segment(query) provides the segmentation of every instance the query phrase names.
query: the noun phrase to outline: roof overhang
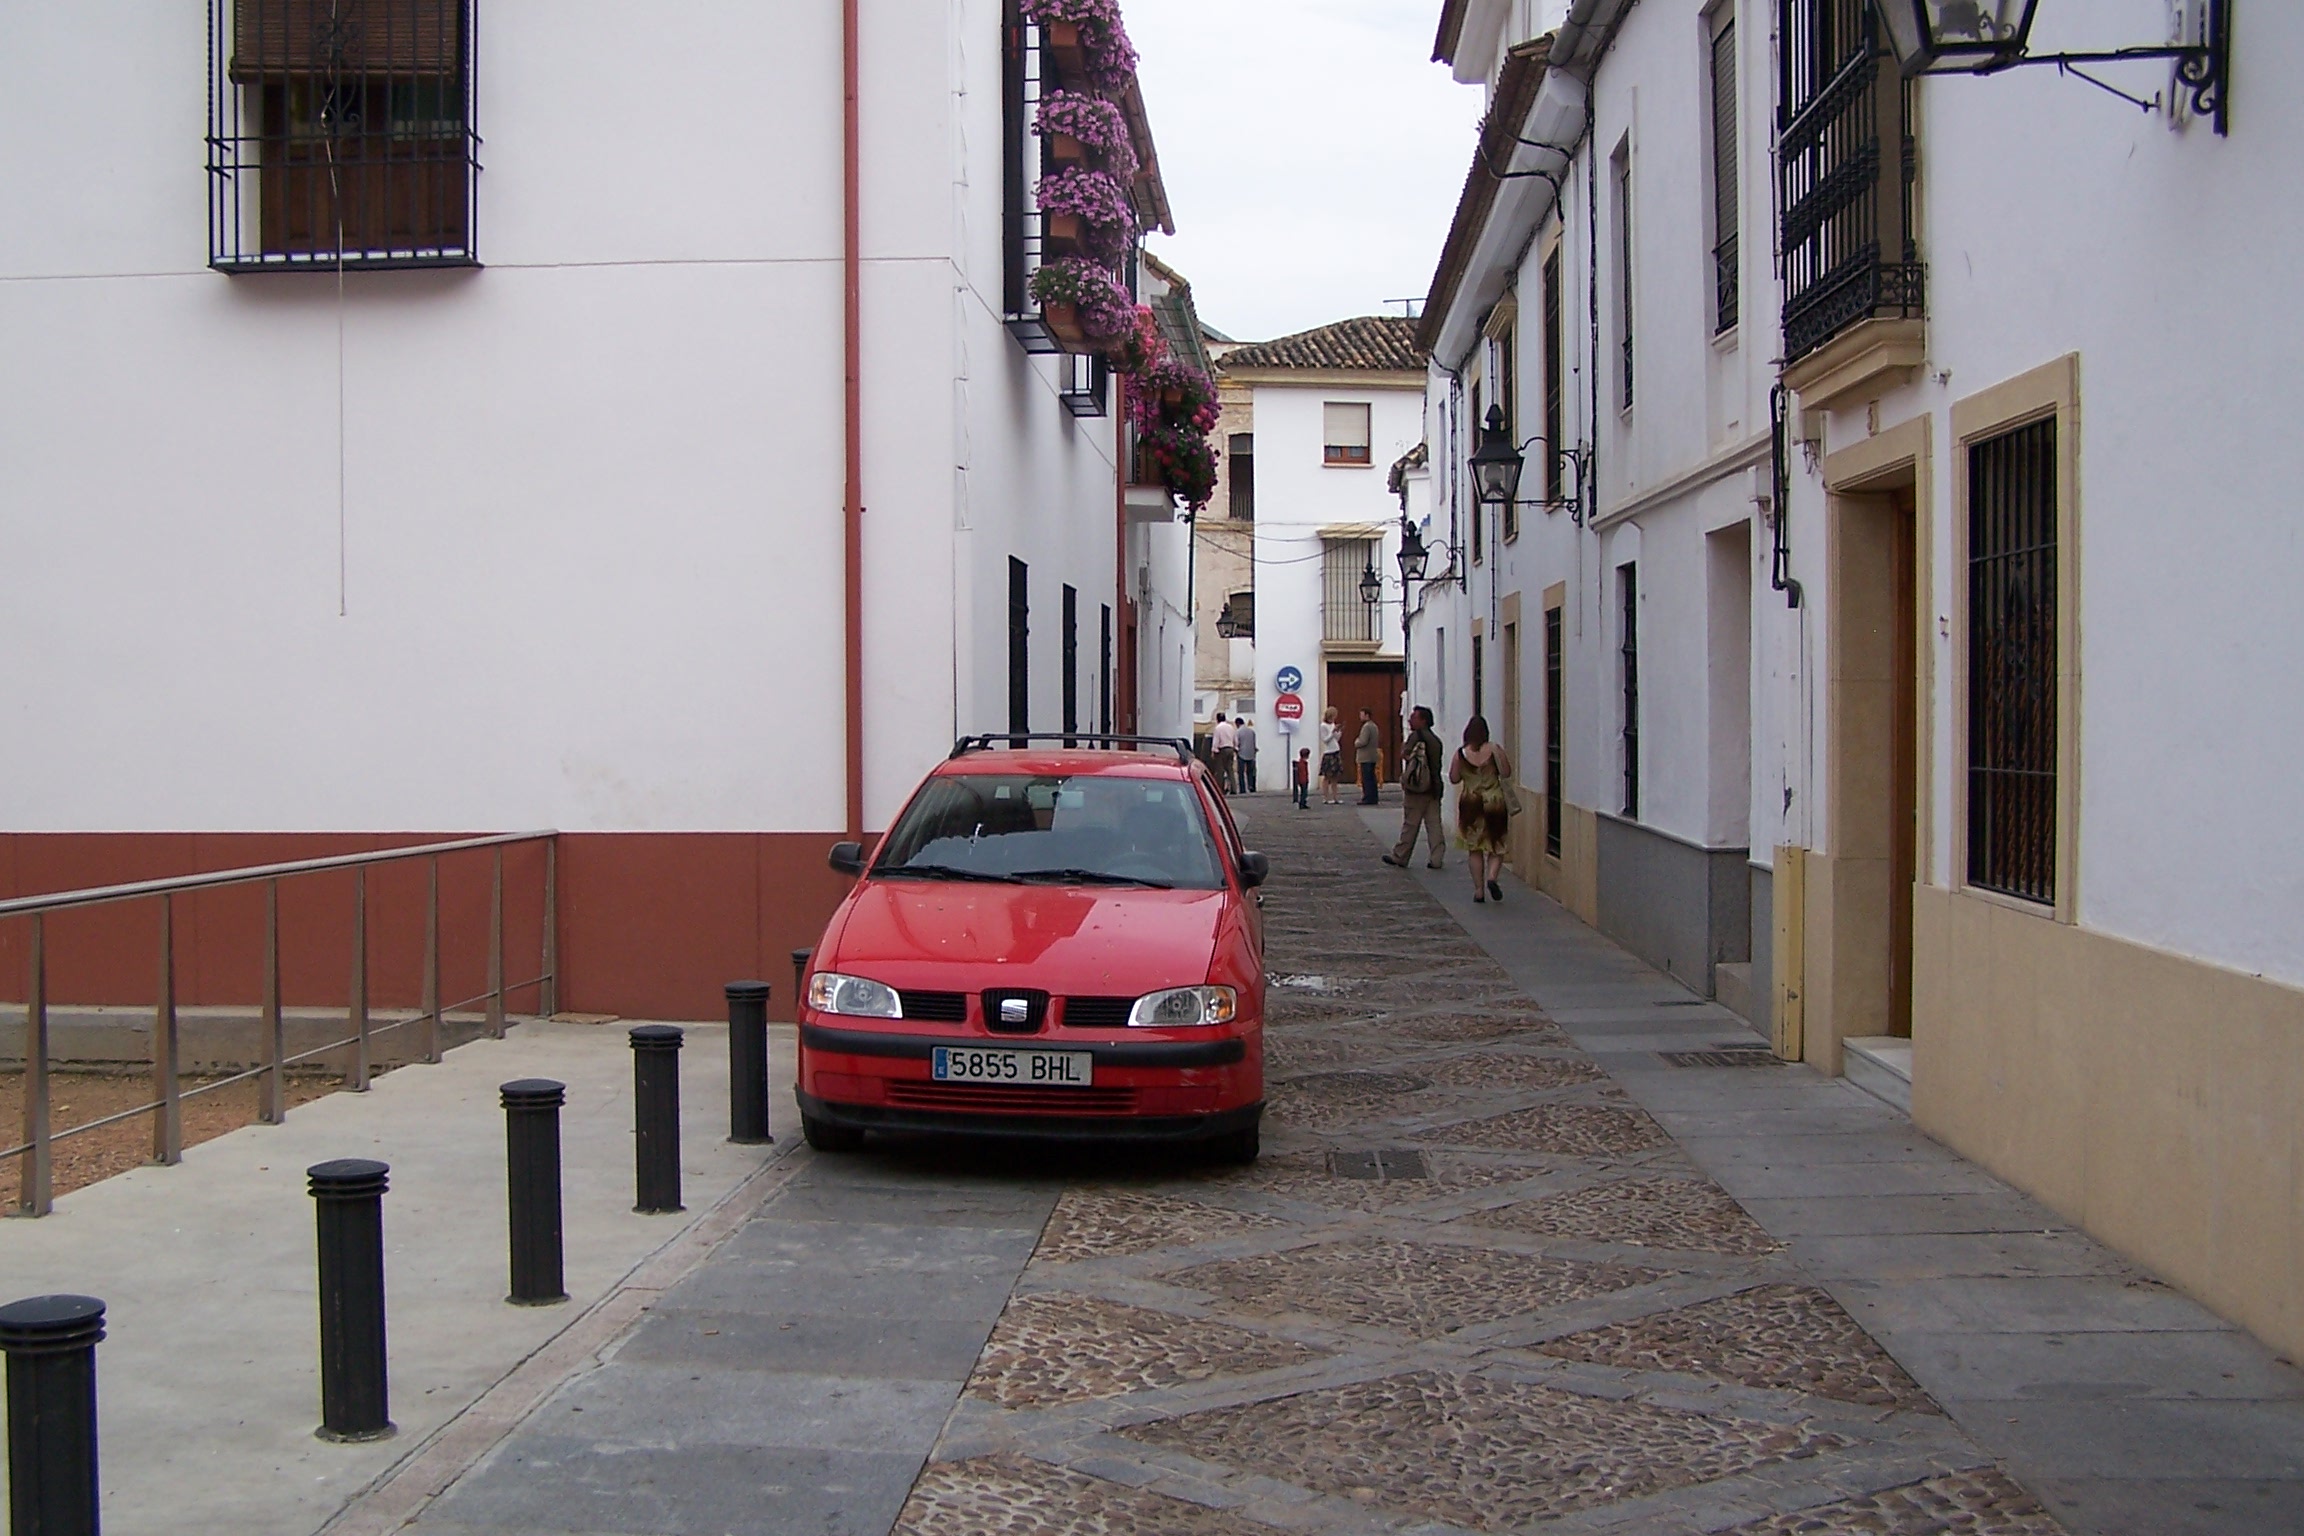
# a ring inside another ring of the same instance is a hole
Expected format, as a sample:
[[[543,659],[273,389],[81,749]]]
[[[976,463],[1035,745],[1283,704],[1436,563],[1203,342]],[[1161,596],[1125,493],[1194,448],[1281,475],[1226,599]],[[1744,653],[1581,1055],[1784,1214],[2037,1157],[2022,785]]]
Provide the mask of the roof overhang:
[[[1157,152],[1139,83],[1131,77],[1118,102],[1127,122],[1139,162],[1139,168],[1131,189],[1141,219],[1147,226],[1168,235],[1175,234],[1172,211],[1159,166]]]
[[[1428,377],[1427,371],[1293,368],[1227,368],[1223,370],[1222,382],[1226,384],[1261,387],[1341,388],[1375,390],[1424,390]]]

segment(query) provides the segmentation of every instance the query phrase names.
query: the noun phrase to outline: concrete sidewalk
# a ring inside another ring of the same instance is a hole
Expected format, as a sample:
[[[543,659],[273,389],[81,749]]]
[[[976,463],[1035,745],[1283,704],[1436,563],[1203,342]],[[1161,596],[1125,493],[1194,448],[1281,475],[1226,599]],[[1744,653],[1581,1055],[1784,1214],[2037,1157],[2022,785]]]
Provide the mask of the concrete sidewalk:
[[[478,1427],[469,1411],[494,1389],[494,1417],[517,1417],[523,1361],[544,1363],[538,1396],[578,1362],[551,1363],[555,1339],[605,1344],[641,1309],[635,1286],[695,1258],[699,1242],[727,1224],[727,1203],[760,1198],[774,1158],[799,1142],[790,1107],[791,1030],[771,1040],[777,1147],[729,1146],[725,1026],[689,1026],[682,1068],[684,1213],[657,1217],[633,1213],[632,1066],[625,1025],[530,1023],[450,1052],[441,1065],[404,1067],[378,1078],[369,1094],[335,1094],[293,1110],[283,1126],[252,1126],[187,1150],[181,1167],[142,1167],[60,1199],[54,1216],[0,1223],[0,1299],[78,1291],[107,1302],[109,1336],[98,1352],[103,1518],[109,1536],[179,1536],[188,1532],[309,1536],[396,1466],[445,1481],[509,1426],[504,1422],[461,1451],[449,1426]],[[361,1446],[320,1442],[313,1204],[305,1190],[308,1165],[347,1155],[380,1158],[392,1166],[385,1213],[393,1439]],[[500,1083],[522,1077],[553,1077],[569,1085],[562,1117],[568,1304],[535,1309],[506,1305],[506,1203]]]
[[[1728,1192],[1977,1440],[2003,1461],[2071,1530],[2143,1535],[2304,1532],[2304,1376],[2248,1335],[2132,1266],[2035,1202],[1918,1132],[1904,1116],[1848,1084],[1799,1066],[1694,1069],[1670,1065],[1661,1053],[1763,1043],[1743,1019],[1692,994],[1508,875],[1504,904],[1473,904],[1462,853],[1452,850],[1446,870],[1409,872],[1519,984]],[[1398,833],[1397,809],[1364,810],[1373,859]]]

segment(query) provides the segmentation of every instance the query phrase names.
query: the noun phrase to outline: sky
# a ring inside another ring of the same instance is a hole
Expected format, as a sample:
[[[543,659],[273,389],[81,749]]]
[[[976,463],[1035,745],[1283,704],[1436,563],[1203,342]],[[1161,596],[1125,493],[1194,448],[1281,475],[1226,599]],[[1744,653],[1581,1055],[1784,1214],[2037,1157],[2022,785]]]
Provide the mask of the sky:
[[[1426,293],[1470,161],[1483,101],[1481,87],[1456,85],[1445,66],[1428,62],[1441,0],[1129,0],[1124,12],[1178,233],[1150,237],[1152,251],[1190,280],[1202,321],[1239,340],[1264,340],[1355,315],[1402,312],[1395,300]]]

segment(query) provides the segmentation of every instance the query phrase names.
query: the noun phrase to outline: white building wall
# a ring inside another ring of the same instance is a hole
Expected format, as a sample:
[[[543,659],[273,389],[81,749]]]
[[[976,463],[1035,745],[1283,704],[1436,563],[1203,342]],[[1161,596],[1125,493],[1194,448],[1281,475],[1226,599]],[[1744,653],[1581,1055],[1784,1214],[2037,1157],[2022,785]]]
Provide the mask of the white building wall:
[[[842,820],[840,182],[838,16],[686,0],[653,8],[643,29],[619,6],[491,0],[479,38],[480,271],[346,275],[222,276],[207,270],[200,142],[206,73],[203,8],[109,1],[13,13],[0,71],[0,128],[51,150],[0,163],[0,322],[11,364],[0,376],[0,641],[18,660],[0,686],[6,716],[55,750],[11,754],[0,787],[11,830],[344,830],[555,825],[572,830],[828,829]],[[864,26],[867,820],[881,820],[959,728],[1004,725],[1006,555],[1028,550],[1035,582],[1035,714],[1056,721],[1059,585],[1081,590],[1084,669],[1116,577],[1111,420],[1073,421],[1054,400],[1053,360],[1026,360],[998,326],[998,7],[972,0],[925,26],[915,6],[868,0]],[[76,92],[106,79],[107,109],[90,114]]]

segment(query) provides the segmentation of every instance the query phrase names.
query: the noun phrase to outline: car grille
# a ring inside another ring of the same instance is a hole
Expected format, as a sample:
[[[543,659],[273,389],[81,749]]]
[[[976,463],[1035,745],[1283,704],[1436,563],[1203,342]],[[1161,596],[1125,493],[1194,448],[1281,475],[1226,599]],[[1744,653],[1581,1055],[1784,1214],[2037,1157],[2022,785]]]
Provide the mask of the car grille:
[[[904,1018],[934,1022],[961,1023],[967,1020],[967,999],[965,994],[956,992],[918,991],[903,991],[899,993]]]
[[[1025,1086],[937,1083],[932,1081],[894,1080],[885,1084],[887,1102],[895,1107],[987,1113],[1048,1114],[1125,1114],[1134,1111],[1138,1092],[1130,1088],[1048,1088]]]
[[[1078,996],[1065,999],[1063,1022],[1067,1027],[1092,1028],[1118,1028],[1126,1025],[1135,1001],[1132,997]]]

